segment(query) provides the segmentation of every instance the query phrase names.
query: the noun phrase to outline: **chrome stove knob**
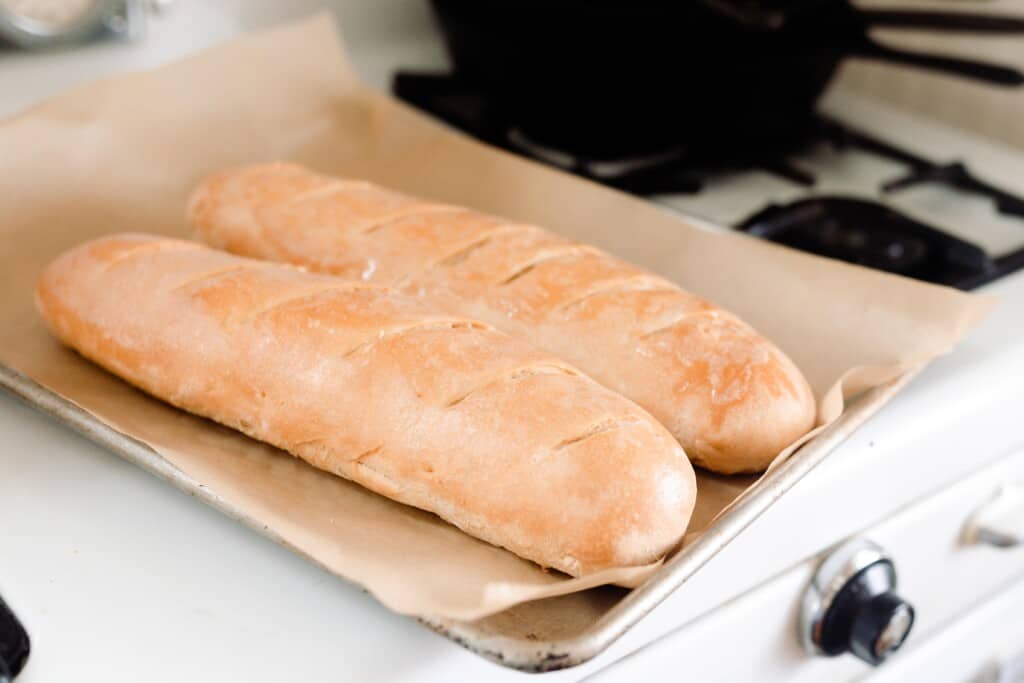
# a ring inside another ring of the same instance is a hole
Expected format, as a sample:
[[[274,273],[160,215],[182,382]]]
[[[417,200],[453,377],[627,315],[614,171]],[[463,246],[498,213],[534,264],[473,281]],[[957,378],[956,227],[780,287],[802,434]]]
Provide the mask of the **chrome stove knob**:
[[[903,644],[912,628],[914,617],[913,607],[895,593],[896,573],[892,561],[878,545],[864,539],[854,539],[835,550],[819,567],[805,594],[802,608],[801,635],[806,649],[813,654],[833,656],[848,652],[873,665],[878,665]]]

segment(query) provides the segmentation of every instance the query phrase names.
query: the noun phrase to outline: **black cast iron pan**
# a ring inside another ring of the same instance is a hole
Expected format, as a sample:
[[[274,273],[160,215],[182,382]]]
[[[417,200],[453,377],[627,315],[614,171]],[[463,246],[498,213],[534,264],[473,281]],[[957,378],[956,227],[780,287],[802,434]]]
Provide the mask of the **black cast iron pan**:
[[[755,141],[763,146],[767,135],[778,139],[779,148],[805,128],[816,102],[845,56],[871,58],[953,74],[1002,86],[1021,85],[1024,76],[1012,68],[954,57],[914,53],[882,45],[869,35],[873,27],[902,27],[924,30],[1024,34],[1024,20],[1013,18],[950,12],[857,10],[846,0],[784,0],[758,2],[738,0],[699,0],[668,2],[645,0],[432,0],[459,81],[487,94],[530,140],[598,157],[653,152],[711,136],[726,137],[733,146]]]

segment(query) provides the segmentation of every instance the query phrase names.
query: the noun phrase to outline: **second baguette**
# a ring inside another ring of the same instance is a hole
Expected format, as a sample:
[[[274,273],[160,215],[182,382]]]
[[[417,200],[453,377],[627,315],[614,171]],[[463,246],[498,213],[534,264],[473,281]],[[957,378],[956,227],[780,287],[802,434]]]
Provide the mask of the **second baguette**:
[[[780,350],[738,318],[666,280],[593,247],[575,243],[537,227],[519,224],[459,207],[430,203],[364,182],[320,175],[295,164],[277,163],[231,169],[209,177],[194,193],[189,208],[189,221],[207,243],[247,256],[291,262],[321,271],[398,287],[442,310],[484,321],[570,362],[606,386],[634,400],[673,432],[694,463],[724,474],[764,470],[779,451],[811,428],[817,411],[811,390],[799,370]]]

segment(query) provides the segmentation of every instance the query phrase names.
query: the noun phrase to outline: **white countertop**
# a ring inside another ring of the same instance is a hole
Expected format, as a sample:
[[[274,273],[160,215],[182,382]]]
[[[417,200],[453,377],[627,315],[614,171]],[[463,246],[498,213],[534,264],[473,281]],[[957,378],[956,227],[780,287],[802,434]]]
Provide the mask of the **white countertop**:
[[[114,73],[151,67],[166,62],[248,31],[299,18],[324,10],[332,11],[340,23],[351,60],[364,80],[379,88],[389,87],[391,73],[399,66],[442,70],[447,64],[442,44],[434,29],[426,0],[377,0],[370,2],[355,0],[220,0],[213,2],[198,0],[176,0],[175,4],[165,15],[150,19],[148,35],[138,44],[108,42],[77,49],[43,53],[23,53],[0,49],[0,116],[5,116],[71,87]]]

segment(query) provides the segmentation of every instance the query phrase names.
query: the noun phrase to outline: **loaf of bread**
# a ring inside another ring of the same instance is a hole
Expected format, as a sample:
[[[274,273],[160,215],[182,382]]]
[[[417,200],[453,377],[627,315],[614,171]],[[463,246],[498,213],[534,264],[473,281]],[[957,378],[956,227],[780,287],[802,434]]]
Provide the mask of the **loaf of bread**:
[[[308,273],[294,267],[240,258],[193,243],[139,235],[118,235],[89,243],[60,256],[42,275],[36,292],[37,308],[56,336],[81,354],[156,397],[281,448],[316,466],[398,501],[433,512],[472,535],[541,564],[578,576],[609,567],[642,565],[659,559],[676,545],[686,528],[696,498],[693,468],[672,436],[645,411],[558,360],[479,322],[430,310],[384,286]]]
[[[426,202],[359,181],[327,177],[293,164],[277,163],[228,170],[209,177],[194,193],[189,206],[189,221],[207,243],[246,256],[289,262],[324,272],[394,286],[442,310],[480,320],[570,362],[606,386],[634,400],[667,426],[695,464],[723,473],[763,471],[778,452],[814,426],[815,402],[805,378],[781,351],[734,316],[662,278],[601,251],[542,230],[454,206]]]

